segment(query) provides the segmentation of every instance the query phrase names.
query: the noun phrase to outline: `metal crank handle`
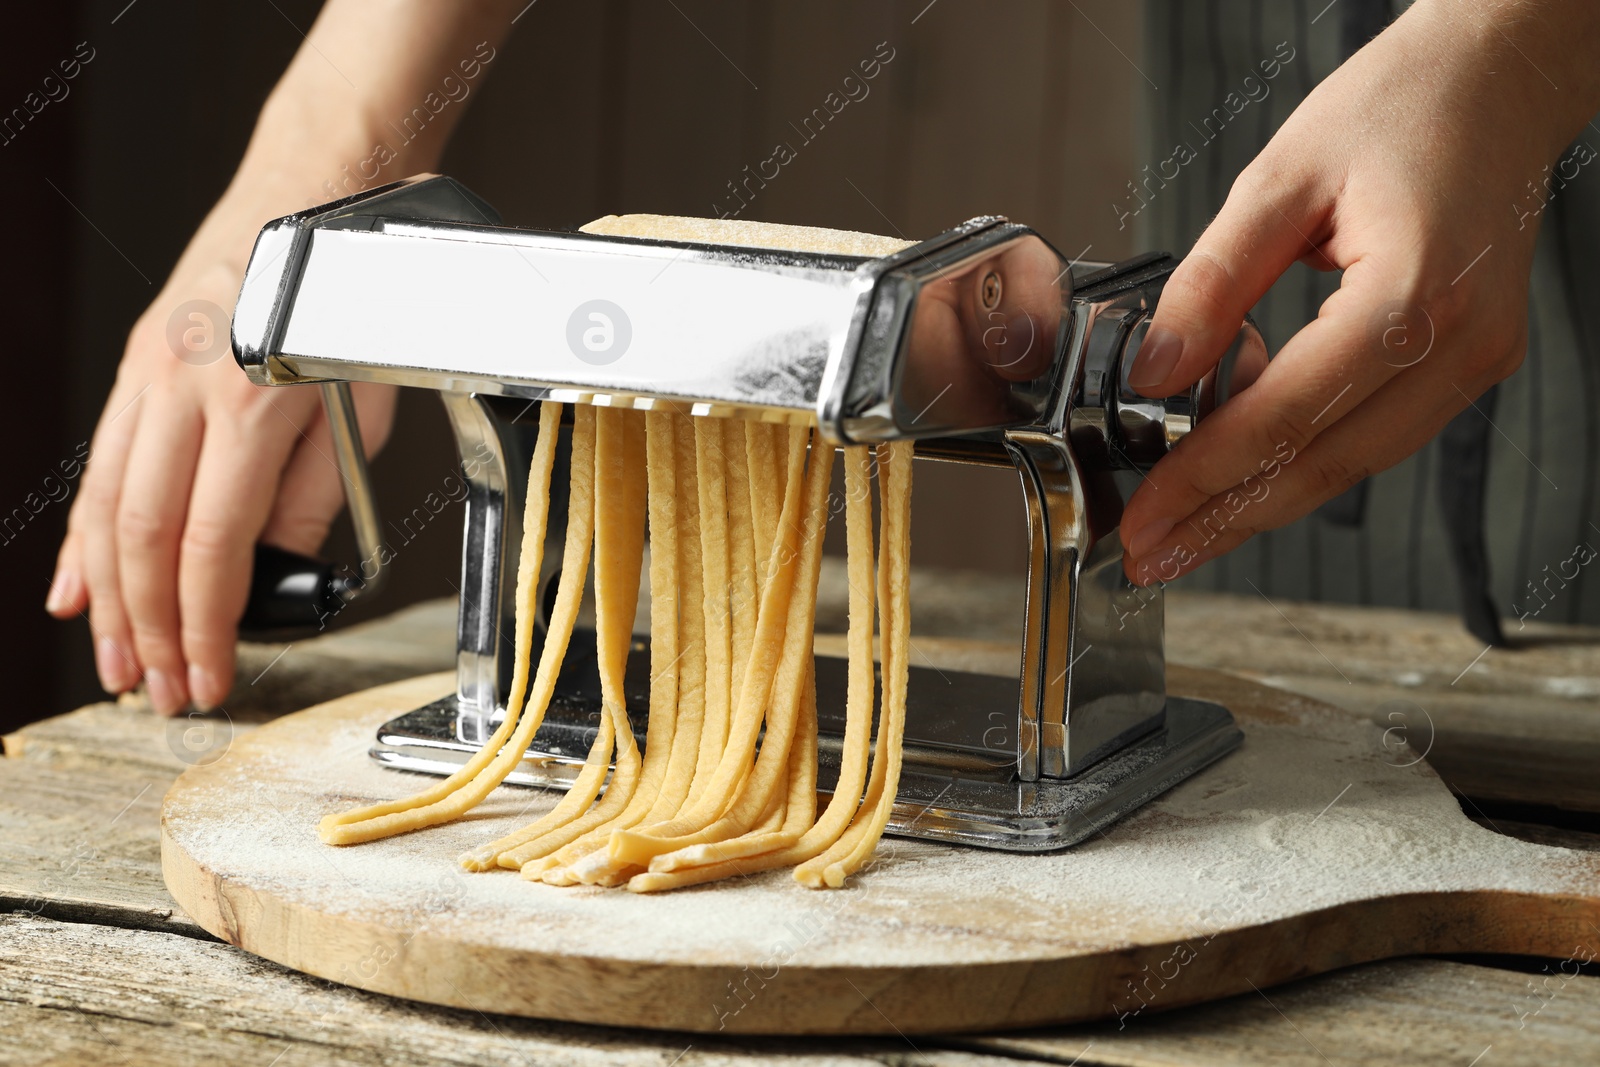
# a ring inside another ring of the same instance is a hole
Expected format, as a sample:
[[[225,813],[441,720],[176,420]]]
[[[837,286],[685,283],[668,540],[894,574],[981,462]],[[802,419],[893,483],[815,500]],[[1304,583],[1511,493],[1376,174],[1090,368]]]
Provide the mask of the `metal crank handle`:
[[[311,636],[322,630],[353,600],[378,592],[388,576],[379,541],[379,519],[349,382],[321,382],[323,405],[330,428],[338,467],[361,558],[357,568],[334,564],[265,544],[256,545],[249,597],[238,627],[243,638]]]

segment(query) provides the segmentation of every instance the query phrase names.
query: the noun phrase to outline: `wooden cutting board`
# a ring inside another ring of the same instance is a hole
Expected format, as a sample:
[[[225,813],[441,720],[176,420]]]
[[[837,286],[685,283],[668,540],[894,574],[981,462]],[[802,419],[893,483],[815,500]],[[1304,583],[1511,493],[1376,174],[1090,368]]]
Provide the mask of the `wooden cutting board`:
[[[467,820],[420,834],[343,849],[321,845],[314,829],[323,813],[415,792],[425,780],[377,767],[365,755],[378,723],[449,691],[453,678],[438,674],[368,690],[286,717],[237,740],[222,760],[186,771],[164,800],[162,854],[168,888],[198,924],[227,941],[290,967],[374,991],[481,1011],[673,1030],[761,1033],[912,1033],[1006,1028],[1149,1013],[1387,956],[1434,952],[1526,953],[1579,961],[1600,955],[1600,856],[1524,843],[1465,819],[1444,783],[1397,737],[1348,712],[1221,674],[1172,668],[1172,690],[1230,705],[1247,737],[1241,749],[1091,841],[1060,854],[1021,856],[886,839],[873,866],[843,891],[808,891],[782,872],[657,896],[526,883],[513,872],[464,873],[453,857],[546,811],[554,794],[504,787]]]

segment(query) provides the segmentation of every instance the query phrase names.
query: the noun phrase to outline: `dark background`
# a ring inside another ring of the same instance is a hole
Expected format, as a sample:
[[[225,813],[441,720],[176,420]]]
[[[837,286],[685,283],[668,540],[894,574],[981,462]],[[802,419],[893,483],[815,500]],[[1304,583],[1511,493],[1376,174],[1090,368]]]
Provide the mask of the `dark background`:
[[[866,99],[850,105],[759,197],[744,217],[926,237],[975,214],[1006,213],[1052,236],[1066,255],[1109,259],[1133,251],[1110,207],[1132,175],[1138,75],[1122,53],[1138,53],[1140,5],[1088,0],[1076,4],[937,2],[857,4],[541,0],[527,10],[479,86],[443,167],[494,203],[510,223],[562,229],[612,211],[708,215],[746,164],[755,164],[884,40],[896,51]],[[0,114],[7,114],[84,41],[96,52],[60,102],[51,102],[0,150],[0,193],[8,215],[4,256],[8,401],[0,426],[0,512],[9,513],[91,435],[131,323],[154,298],[194,229],[232,176],[260,106],[320,7],[309,0],[243,0],[237,3],[115,1],[14,5],[0,43]],[[0,606],[7,699],[0,706],[0,730],[99,698],[86,622],[56,623],[41,610],[71,501],[49,504],[0,553],[7,592]],[[931,464],[919,471],[916,541],[919,562],[1008,570],[1022,568],[1025,544],[1015,480]],[[394,515],[420,484],[436,485],[456,462],[441,410],[431,394],[407,392],[396,432],[375,467],[381,500]],[[459,521],[433,523],[396,564],[390,590],[341,625],[424,598],[449,595],[459,564]],[[327,552],[351,559],[349,532],[341,528]]]

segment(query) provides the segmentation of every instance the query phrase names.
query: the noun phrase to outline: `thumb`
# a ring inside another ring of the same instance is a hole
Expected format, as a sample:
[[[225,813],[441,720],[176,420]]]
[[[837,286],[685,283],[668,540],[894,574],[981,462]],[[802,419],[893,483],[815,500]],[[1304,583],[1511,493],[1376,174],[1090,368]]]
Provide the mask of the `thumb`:
[[[273,508],[259,540],[302,555],[317,556],[332,523],[345,504],[345,486],[334,459],[335,450],[327,418],[321,414],[310,422],[284,469]],[[370,459],[387,439],[392,425],[397,392],[394,387],[356,383],[352,389],[365,452]]]
[[[1166,396],[1193,385],[1219,361],[1235,339],[1244,317],[1282,273],[1318,243],[1322,217],[1321,200],[1309,186],[1297,188],[1279,174],[1264,178],[1259,160],[1237,178],[1223,207],[1164,286],[1155,315],[1128,375],[1129,384],[1146,397]]]
[[[298,554],[316,557],[333,521],[344,503],[343,482],[333,460],[334,446],[325,421],[319,420],[308,427],[293,451],[283,473],[268,521],[260,536],[261,541]]]

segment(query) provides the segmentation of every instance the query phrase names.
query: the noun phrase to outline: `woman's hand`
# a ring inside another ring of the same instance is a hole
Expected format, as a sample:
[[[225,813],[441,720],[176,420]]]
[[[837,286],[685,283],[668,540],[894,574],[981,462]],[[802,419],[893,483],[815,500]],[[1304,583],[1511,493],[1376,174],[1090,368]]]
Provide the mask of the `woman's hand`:
[[[426,0],[330,0],[265,107],[235,179],[188,246],[160,295],[134,326],[97,430],[45,607],[60,619],[87,612],[102,686],[119,693],[144,680],[154,709],[173,715],[191,702],[205,709],[223,702],[233,681],[236,628],[248,595],[254,545],[261,542],[315,555],[344,499],[318,390],[254,387],[239,369],[229,351],[229,321],[250,251],[262,225],[271,219],[432,168],[510,26],[519,0],[484,0],[447,4]],[[358,385],[353,390],[365,443],[375,450],[389,433],[396,393],[389,387]]]
[[[1318,86],[1232,186],[1227,202],[1168,283],[1129,379],[1143,394],[1162,397],[1189,387],[1220,360],[1248,310],[1292,262],[1344,272],[1339,290],[1324,303],[1318,317],[1290,340],[1252,387],[1225,403],[1153,469],[1124,512],[1125,571],[1138,584],[1172,580],[1262,531],[1290,523],[1360,480],[1413,454],[1485,389],[1514,372],[1524,355],[1531,258],[1550,165],[1600,105],[1600,5],[1584,0],[1520,3],[1420,0],[1398,21]]]
[[[100,682],[110,692],[121,692],[144,678],[153,707],[170,715],[191,702],[208,708],[223,701],[232,681],[236,627],[248,594],[254,545],[260,541],[314,556],[342,502],[341,481],[331,461],[334,451],[317,390],[259,388],[248,381],[230,355],[227,330],[245,259],[263,222],[304,206],[287,197],[265,211],[242,210],[225,200],[206,222],[162,292],[134,326],[95,435],[80,495],[73,505],[47,609],[63,619],[88,609]],[[388,434],[394,406],[393,388],[356,387],[364,438],[370,448],[379,447]]]

